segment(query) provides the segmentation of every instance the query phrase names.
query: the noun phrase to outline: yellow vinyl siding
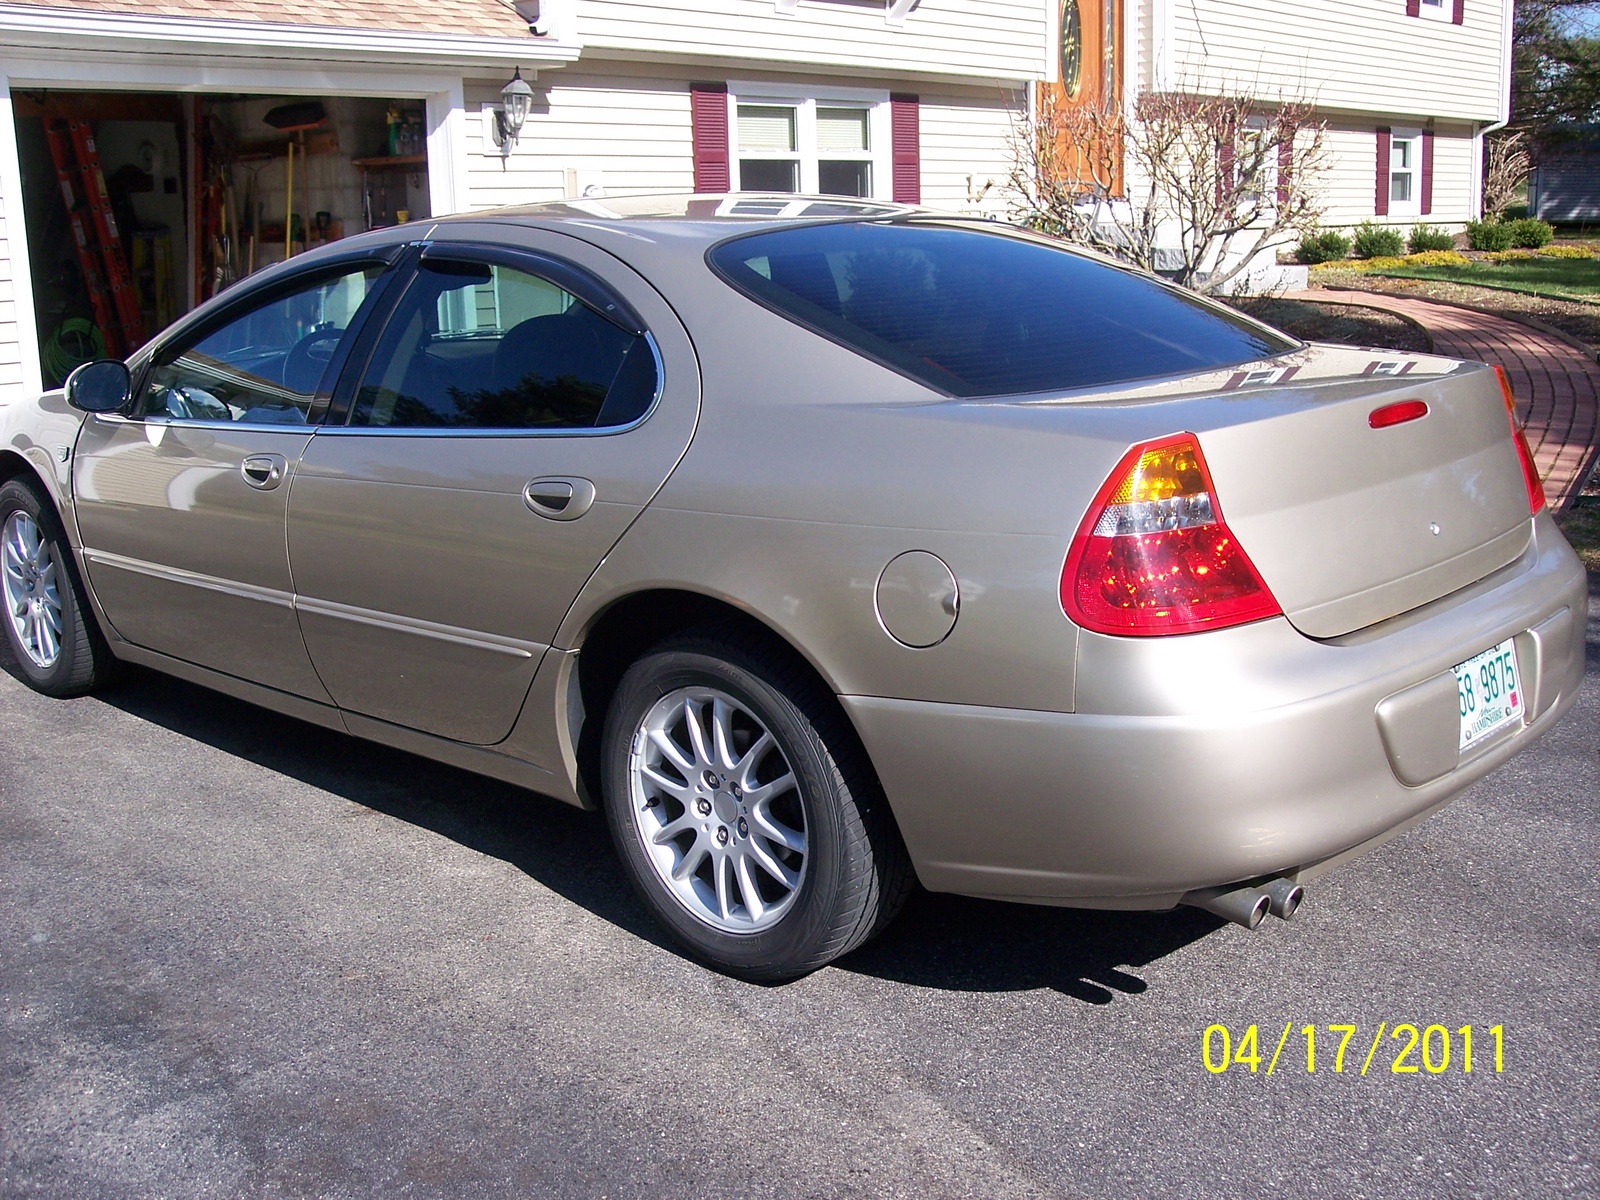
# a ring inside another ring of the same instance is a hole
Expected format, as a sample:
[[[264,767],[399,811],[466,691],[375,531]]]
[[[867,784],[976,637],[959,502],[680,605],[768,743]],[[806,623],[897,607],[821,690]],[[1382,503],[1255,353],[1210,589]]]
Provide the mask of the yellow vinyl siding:
[[[996,89],[959,96],[922,94],[920,98],[920,150],[922,203],[929,207],[955,211],[976,211],[1002,216],[1007,206],[1006,187],[1011,169],[1010,142],[1013,108],[1027,105],[1023,92],[1006,92]],[[973,198],[989,180],[994,184],[976,204]]]
[[[1320,108],[1387,112],[1397,117],[1445,117],[1486,123],[1500,117],[1502,21],[1509,20],[1509,0],[1466,0],[1463,25],[1405,14],[1405,0],[1343,0],[1336,4],[1306,0],[1147,0],[1141,14],[1147,22],[1167,15],[1169,43],[1168,86],[1240,87],[1265,95],[1294,95],[1313,100]]]
[[[1043,77],[1047,51],[1049,6],[1041,0],[922,0],[896,29],[886,23],[883,5],[842,0],[799,0],[793,14],[781,14],[772,0],[603,0],[576,0],[576,25],[586,54],[611,51],[832,68],[903,70],[910,64],[927,74],[1020,79]]]
[[[464,209],[565,198],[568,168],[597,179],[610,195],[690,191],[693,186],[692,148],[688,78],[665,78],[631,74],[580,75],[566,69],[543,76],[535,86],[538,98],[512,155],[504,160],[488,138],[486,121],[479,115],[485,103],[497,103],[503,80],[466,81],[468,192]]]

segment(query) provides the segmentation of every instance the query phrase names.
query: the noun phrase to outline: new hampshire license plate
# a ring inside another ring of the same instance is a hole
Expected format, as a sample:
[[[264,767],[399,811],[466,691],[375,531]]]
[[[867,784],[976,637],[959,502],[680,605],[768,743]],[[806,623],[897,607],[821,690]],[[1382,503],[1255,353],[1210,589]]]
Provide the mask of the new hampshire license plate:
[[[1460,717],[1459,748],[1463,750],[1522,718],[1524,711],[1524,699],[1512,641],[1508,639],[1454,667],[1457,679]]]

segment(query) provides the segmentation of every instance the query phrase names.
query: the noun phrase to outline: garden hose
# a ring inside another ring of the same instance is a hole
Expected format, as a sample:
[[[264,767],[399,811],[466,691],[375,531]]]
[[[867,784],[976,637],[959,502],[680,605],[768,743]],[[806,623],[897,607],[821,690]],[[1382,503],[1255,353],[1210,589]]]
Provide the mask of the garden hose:
[[[43,364],[48,374],[58,380],[64,380],[73,368],[85,362],[104,357],[105,347],[103,336],[93,323],[83,317],[72,317],[63,321],[52,334],[43,349]]]

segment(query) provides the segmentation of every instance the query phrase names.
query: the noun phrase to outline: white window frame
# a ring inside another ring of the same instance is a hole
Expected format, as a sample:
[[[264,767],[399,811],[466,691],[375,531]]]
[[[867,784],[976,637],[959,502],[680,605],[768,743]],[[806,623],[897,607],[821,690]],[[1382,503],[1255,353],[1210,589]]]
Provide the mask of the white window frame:
[[[892,194],[892,130],[889,92],[868,89],[834,88],[815,90],[782,84],[730,81],[728,85],[729,155],[730,179],[734,191],[744,190],[741,178],[741,152],[739,147],[738,112],[740,104],[793,106],[796,111],[796,153],[800,164],[799,195],[819,195],[819,157],[817,145],[816,109],[835,107],[864,108],[868,111],[869,150],[865,160],[871,163],[871,194],[862,200],[888,201]]]
[[[1422,129],[1404,128],[1394,128],[1390,130],[1389,167],[1389,178],[1385,185],[1390,189],[1388,216],[1421,218],[1423,135]],[[1397,202],[1392,196],[1392,182],[1396,173],[1396,145],[1402,142],[1411,143],[1410,164],[1406,171],[1411,177],[1410,200]]]
[[[1260,170],[1251,190],[1256,198],[1256,209],[1258,217],[1265,219],[1272,217],[1277,211],[1278,163],[1276,154],[1268,154],[1263,159]],[[1258,138],[1264,141],[1270,135],[1271,129],[1268,119],[1263,116],[1254,116],[1247,119],[1239,140],[1239,146],[1242,151],[1249,139]]]
[[[1418,11],[1419,17],[1451,23],[1453,19],[1453,5],[1452,0],[1419,0]]]

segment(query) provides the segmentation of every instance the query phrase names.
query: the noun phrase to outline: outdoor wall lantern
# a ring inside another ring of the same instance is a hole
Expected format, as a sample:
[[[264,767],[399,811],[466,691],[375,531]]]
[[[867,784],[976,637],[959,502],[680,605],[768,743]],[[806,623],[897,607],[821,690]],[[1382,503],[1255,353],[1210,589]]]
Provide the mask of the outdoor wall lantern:
[[[496,141],[503,155],[508,155],[519,138],[520,131],[531,111],[534,95],[532,88],[522,78],[518,66],[513,78],[501,91],[502,103],[494,108]]]

